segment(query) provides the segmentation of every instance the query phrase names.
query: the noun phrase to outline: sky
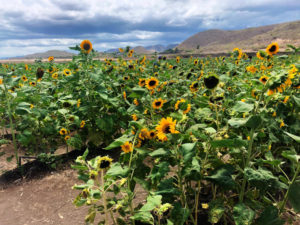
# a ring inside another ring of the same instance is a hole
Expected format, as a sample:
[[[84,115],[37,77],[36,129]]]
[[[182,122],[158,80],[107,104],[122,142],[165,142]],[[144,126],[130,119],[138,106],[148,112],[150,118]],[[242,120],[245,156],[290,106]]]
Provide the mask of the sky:
[[[165,45],[179,43],[195,33],[210,29],[218,29],[233,30],[299,20],[300,20],[300,0],[146,0],[27,0],[0,0],[0,58],[18,56],[50,50],[68,50],[68,46],[74,46],[83,40],[87,39],[91,41],[95,50],[102,51],[113,48],[129,46],[145,46],[159,44]]]

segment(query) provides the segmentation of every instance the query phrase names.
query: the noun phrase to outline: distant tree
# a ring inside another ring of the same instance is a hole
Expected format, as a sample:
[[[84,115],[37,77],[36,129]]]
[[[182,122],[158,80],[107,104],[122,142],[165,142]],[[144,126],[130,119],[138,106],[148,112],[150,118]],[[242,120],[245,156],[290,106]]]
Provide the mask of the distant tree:
[[[197,45],[197,49],[201,48],[200,47],[200,45]]]

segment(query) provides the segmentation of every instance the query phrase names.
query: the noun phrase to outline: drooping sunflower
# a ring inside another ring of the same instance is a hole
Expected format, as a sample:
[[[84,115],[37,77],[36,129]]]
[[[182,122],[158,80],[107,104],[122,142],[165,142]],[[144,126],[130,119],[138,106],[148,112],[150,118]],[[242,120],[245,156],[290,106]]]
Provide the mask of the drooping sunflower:
[[[71,138],[68,134],[67,136],[65,136],[64,140],[65,138],[65,142],[66,141],[70,139]]]
[[[139,101],[135,98],[133,102],[137,107],[139,105]]]
[[[122,146],[121,144],[121,148],[124,153],[128,153],[133,151],[133,147],[131,142],[126,141]]]
[[[52,76],[53,79],[58,79],[58,73],[53,73]]]
[[[157,133],[157,137],[162,141],[166,141],[168,140],[166,134],[173,133],[179,133],[179,131],[177,131],[175,127],[176,125],[176,120],[172,121],[174,120],[170,117],[166,117],[168,118],[162,118],[158,125],[156,127]]]
[[[83,40],[80,45],[80,47],[84,53],[88,54],[89,53],[92,51],[92,43],[88,40]]]
[[[83,119],[80,124],[80,128],[84,128],[84,127],[86,123]]]
[[[242,50],[238,48],[234,48],[233,51],[234,56],[238,59],[241,59],[243,55],[243,54]]]
[[[21,79],[22,79],[22,81],[26,82],[28,80],[26,76],[24,74]]]
[[[266,57],[266,53],[263,51],[261,50],[256,53],[257,58],[261,59],[259,60],[264,60]]]
[[[278,43],[274,42],[275,43],[272,43],[269,45],[268,46],[266,49],[267,54],[270,56],[274,55],[279,51],[279,47]]]
[[[109,167],[110,167],[111,163],[112,163],[113,159],[107,156],[101,156],[103,157],[99,157],[97,160],[97,169],[99,170],[103,170]]]
[[[164,100],[160,98],[159,99],[155,99],[152,103],[152,107],[155,109],[159,109],[163,107],[163,104],[167,101],[165,100]]]
[[[36,82],[32,81],[28,83],[31,85],[29,86],[34,86],[32,87],[36,86]]]
[[[72,74],[71,70],[67,69],[63,69],[65,70],[63,72],[65,76],[68,76]]]
[[[142,128],[139,134],[139,138],[142,140],[149,139],[149,132],[147,128],[143,128],[143,130]]]
[[[219,81],[219,78],[215,75],[211,75],[209,76],[204,78],[204,82],[205,86],[209,89],[213,89],[214,88],[218,85]]]
[[[260,77],[259,80],[265,85],[267,81],[269,78],[270,77],[264,75]]]
[[[134,121],[136,121],[138,120],[138,118],[136,114],[134,114],[132,115],[131,116]]]
[[[154,78],[156,77],[152,77],[146,80],[146,85],[147,89],[152,90],[154,90],[156,88],[159,83],[158,79]]]
[[[61,135],[67,135],[68,133],[67,129],[63,128],[61,128],[59,132]]]
[[[37,79],[41,79],[42,78],[44,74],[44,70],[42,68],[38,68],[36,73],[36,77]]]
[[[54,56],[49,56],[48,59],[49,62],[52,62],[54,60]]]
[[[140,87],[144,87],[146,82],[147,81],[143,78],[140,78],[139,81],[139,83],[138,83]]]
[[[199,83],[196,81],[194,81],[189,87],[191,92],[195,92],[198,91],[199,87]]]

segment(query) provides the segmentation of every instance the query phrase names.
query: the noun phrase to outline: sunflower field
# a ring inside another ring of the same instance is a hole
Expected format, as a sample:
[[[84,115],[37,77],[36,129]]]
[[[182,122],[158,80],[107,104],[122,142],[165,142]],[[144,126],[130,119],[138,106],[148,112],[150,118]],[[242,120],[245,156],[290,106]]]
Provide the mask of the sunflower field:
[[[73,204],[78,207],[86,204],[89,208],[88,214],[83,220],[87,224],[165,224],[170,225],[193,224],[279,225],[294,221],[300,211],[300,92],[300,57],[296,55],[277,55],[279,48],[277,43],[270,44],[265,51],[258,51],[255,57],[250,57],[237,48],[233,49],[230,57],[183,58],[179,56],[172,58],[160,57],[153,59],[137,55],[131,49],[119,49],[120,58],[115,59],[95,60],[91,41],[85,40],[80,45],[70,48],[79,52],[70,63],[55,63],[55,57],[49,57],[48,62],[37,62],[33,64],[2,64],[0,70],[0,123],[2,128],[10,128],[15,149],[15,156],[18,162],[18,148],[25,148],[28,155],[51,154],[60,146],[67,145],[69,150],[83,150],[83,155],[77,158],[72,167],[78,171],[79,179],[73,187],[79,193]],[[88,160],[89,149],[101,149],[99,156]],[[118,153],[118,157],[109,157],[111,151]]]

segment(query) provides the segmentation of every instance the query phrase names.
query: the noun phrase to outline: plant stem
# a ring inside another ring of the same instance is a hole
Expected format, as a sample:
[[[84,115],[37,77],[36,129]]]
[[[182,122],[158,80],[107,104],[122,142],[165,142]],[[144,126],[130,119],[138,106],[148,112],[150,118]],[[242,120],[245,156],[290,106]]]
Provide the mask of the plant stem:
[[[300,163],[298,163],[297,168],[293,177],[292,181],[291,181],[287,191],[284,197],[284,199],[280,207],[280,213],[282,213],[284,209],[288,199],[288,197],[290,190],[291,186],[293,185],[296,180],[296,178],[297,178],[300,171]]]
[[[13,123],[11,108],[10,100],[7,92],[7,88],[5,82],[2,83],[4,83],[5,93],[5,98],[7,99],[5,99],[7,103],[7,108],[9,117],[10,127],[12,135],[14,148],[15,155],[17,166],[19,167],[20,165],[18,153],[18,149],[17,147],[15,135],[15,131]]]
[[[105,216],[105,225],[108,225],[108,219],[107,206],[106,197],[106,193],[104,187],[104,173],[102,169],[101,171],[101,183],[103,191],[103,201]]]
[[[198,225],[198,209],[199,201],[201,186],[201,182],[199,181],[197,182],[198,186],[198,189],[196,195],[195,210],[195,223],[193,224]]]
[[[249,166],[250,158],[251,158],[253,142],[254,130],[255,129],[251,128],[250,135],[250,140],[248,148],[248,152],[245,165],[244,168],[248,167]],[[244,195],[245,191],[246,183],[246,178],[244,173],[243,180],[241,190],[239,197],[239,202],[243,202]]]

